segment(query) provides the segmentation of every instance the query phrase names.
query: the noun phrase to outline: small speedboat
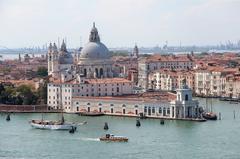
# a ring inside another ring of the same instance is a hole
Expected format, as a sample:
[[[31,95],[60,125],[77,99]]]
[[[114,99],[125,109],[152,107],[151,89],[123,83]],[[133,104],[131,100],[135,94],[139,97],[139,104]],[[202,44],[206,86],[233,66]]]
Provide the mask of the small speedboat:
[[[217,120],[217,115],[215,113],[211,112],[205,112],[202,114],[203,118],[204,118],[208,120]]]
[[[73,123],[68,123],[60,121],[56,121],[40,120],[31,120],[30,123],[33,128],[41,129],[56,130],[70,130],[74,128],[75,130],[77,125]]]
[[[112,134],[107,134],[104,136],[99,138],[101,142],[102,141],[106,141],[121,142],[128,142],[128,138],[123,136],[116,136]]]

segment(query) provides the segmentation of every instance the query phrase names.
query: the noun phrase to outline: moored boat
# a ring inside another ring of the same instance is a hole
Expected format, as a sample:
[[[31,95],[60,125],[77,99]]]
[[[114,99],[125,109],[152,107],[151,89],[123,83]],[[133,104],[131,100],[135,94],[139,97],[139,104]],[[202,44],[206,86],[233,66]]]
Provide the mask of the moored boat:
[[[112,134],[107,134],[104,136],[99,138],[101,142],[102,141],[106,141],[121,142],[128,142],[128,138],[123,136],[116,136]]]
[[[211,112],[205,112],[202,114],[203,118],[204,118],[208,120],[217,120],[217,115],[215,113]]]
[[[216,113],[213,112],[213,109],[212,106],[213,108],[212,104],[213,106],[212,101],[212,97],[210,101],[211,103],[210,110],[209,112],[207,97],[206,99],[206,108],[204,112],[203,110],[202,116],[204,119],[209,120],[217,120],[217,116]]]
[[[56,130],[71,130],[73,127],[75,130],[77,125],[73,123],[68,123],[60,121],[56,121],[40,120],[31,120],[30,123],[33,128],[41,129]]]

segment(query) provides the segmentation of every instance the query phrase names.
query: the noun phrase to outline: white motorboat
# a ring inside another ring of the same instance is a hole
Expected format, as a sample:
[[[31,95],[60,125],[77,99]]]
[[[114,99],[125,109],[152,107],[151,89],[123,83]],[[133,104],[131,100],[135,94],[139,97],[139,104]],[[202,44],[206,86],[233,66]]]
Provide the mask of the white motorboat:
[[[128,142],[128,138],[123,136],[116,136],[112,134],[107,134],[104,136],[99,138],[101,142],[102,141],[106,141],[121,142]]]

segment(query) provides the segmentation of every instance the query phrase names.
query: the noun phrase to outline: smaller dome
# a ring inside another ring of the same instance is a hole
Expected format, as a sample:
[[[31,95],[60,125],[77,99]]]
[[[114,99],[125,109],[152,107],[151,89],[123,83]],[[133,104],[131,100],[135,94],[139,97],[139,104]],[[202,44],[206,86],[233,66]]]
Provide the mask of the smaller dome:
[[[90,42],[86,44],[81,51],[80,58],[93,59],[110,59],[111,57],[111,55],[108,49],[103,43],[99,42]]]
[[[64,52],[66,53],[60,55],[59,59],[59,63],[62,64],[73,64],[73,58],[71,54],[72,53],[68,53]]]
[[[59,62],[61,64],[73,64],[73,59],[72,54],[67,51],[66,44],[64,41],[65,40],[63,40],[60,51]]]

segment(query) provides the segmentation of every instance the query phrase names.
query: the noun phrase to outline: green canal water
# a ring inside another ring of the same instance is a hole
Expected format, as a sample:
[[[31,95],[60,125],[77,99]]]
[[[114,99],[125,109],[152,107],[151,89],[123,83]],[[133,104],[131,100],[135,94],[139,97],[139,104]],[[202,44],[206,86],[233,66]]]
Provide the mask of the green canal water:
[[[130,118],[104,116],[100,117],[85,117],[72,114],[66,114],[65,119],[69,121],[81,122],[88,121],[87,125],[80,126],[75,134],[71,134],[66,131],[59,131],[39,130],[31,128],[27,121],[32,119],[41,118],[41,114],[15,114],[11,115],[11,121],[7,123],[5,114],[0,114],[0,159],[40,159],[44,158],[57,159],[70,159],[74,158],[89,159],[136,159],[140,158],[151,159],[203,159],[240,159],[240,104],[230,104],[227,102],[221,102],[217,100],[213,100],[213,107],[215,112],[221,112],[223,120],[202,122],[176,121],[166,121],[164,125],[160,125],[160,120],[151,119],[141,120],[141,127],[135,127],[136,119]],[[112,133],[118,135],[123,135],[129,137],[129,143],[110,143],[98,141],[98,138],[106,133]],[[45,119],[55,119],[60,116],[57,114],[44,114]],[[104,122],[108,122],[110,130],[103,131]],[[236,117],[234,120],[233,113],[234,109],[236,113]],[[205,103],[204,99],[200,99],[200,103]]]

